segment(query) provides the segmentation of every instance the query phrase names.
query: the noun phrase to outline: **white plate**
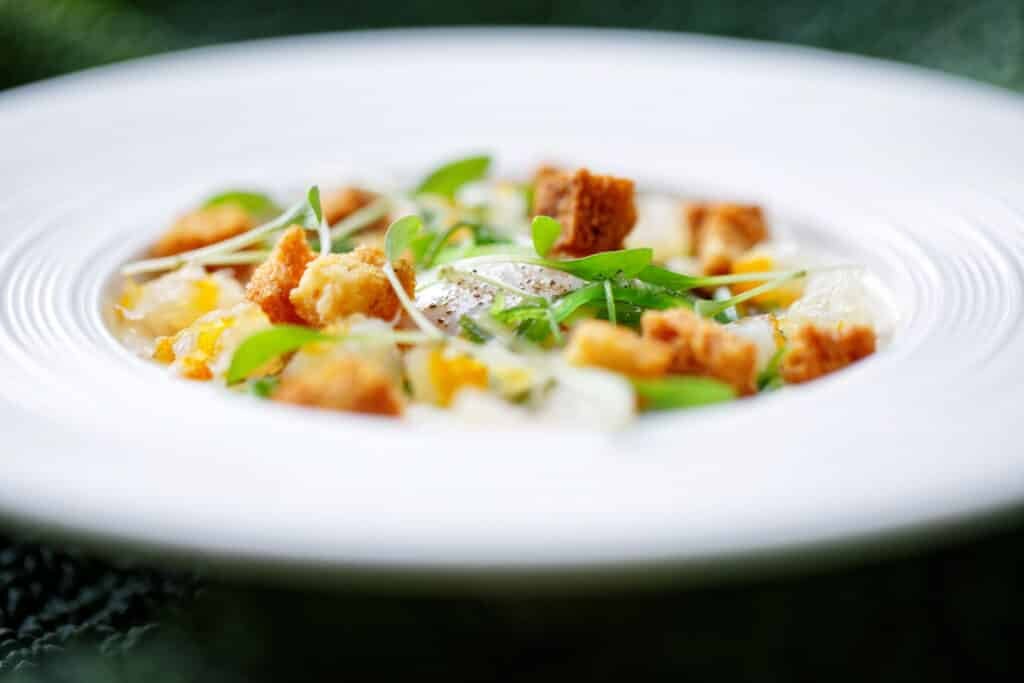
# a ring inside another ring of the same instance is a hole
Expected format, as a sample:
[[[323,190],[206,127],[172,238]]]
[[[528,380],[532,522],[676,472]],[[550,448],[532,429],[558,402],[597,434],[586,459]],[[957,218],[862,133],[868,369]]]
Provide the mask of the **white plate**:
[[[997,509],[1024,495],[1024,456],[1020,443],[1022,352],[1024,103],[1012,94],[910,68],[801,49],[684,36],[586,31],[470,31],[369,32],[257,43],[188,52],[92,71],[0,95],[0,428],[4,436],[0,505],[10,516],[51,527],[199,556],[336,568],[491,574],[707,563],[910,529]],[[854,368],[805,388],[724,408],[653,418],[624,433],[411,431],[387,422],[234,400],[205,386],[168,379],[161,369],[130,357],[107,332],[99,312],[108,275],[183,206],[224,185],[288,186],[393,171],[409,173],[470,150],[491,150],[510,172],[549,158],[585,163],[661,186],[761,200],[804,240],[844,252],[873,269],[890,293],[899,321],[891,348]]]

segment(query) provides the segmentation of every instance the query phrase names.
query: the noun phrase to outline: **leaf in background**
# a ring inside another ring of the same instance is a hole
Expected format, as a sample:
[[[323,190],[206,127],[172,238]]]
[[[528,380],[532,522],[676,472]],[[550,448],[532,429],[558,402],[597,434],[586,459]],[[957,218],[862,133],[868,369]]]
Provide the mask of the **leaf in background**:
[[[280,213],[280,208],[269,195],[260,192],[245,190],[229,190],[210,197],[203,203],[202,208],[206,208],[225,205],[233,204],[238,206],[248,213],[255,216],[265,216]]]
[[[297,349],[307,344],[318,341],[328,341],[336,338],[313,329],[294,325],[277,325],[268,329],[255,333],[244,340],[234,352],[226,378],[228,384],[233,384],[243,380],[249,375],[280,355]]]
[[[452,200],[459,189],[466,184],[481,179],[487,175],[492,159],[488,156],[474,156],[447,163],[430,173],[415,190],[415,194],[434,194]]]
[[[646,410],[668,410],[693,407],[728,401],[736,399],[736,391],[729,385],[711,378],[688,376],[677,376],[651,380],[633,380],[634,387]]]
[[[411,245],[422,229],[422,219],[415,215],[408,215],[397,220],[389,227],[385,236],[385,253],[388,261],[393,262],[401,258]]]
[[[600,252],[584,258],[560,261],[550,261],[550,266],[571,274],[579,278],[590,281],[597,280],[612,279],[618,277],[633,278],[648,267],[653,257],[653,250],[649,247],[623,250]]]
[[[532,222],[531,229],[532,240],[534,248],[537,254],[542,257],[547,257],[552,248],[562,233],[562,226],[558,221],[548,216],[541,216],[534,217]]]

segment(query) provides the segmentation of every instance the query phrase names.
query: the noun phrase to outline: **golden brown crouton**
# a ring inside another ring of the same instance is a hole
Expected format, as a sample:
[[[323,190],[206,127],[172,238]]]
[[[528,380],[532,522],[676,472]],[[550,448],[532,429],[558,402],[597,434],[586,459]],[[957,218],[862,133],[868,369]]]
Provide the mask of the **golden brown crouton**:
[[[588,320],[576,325],[564,353],[568,362],[574,365],[599,367],[635,377],[652,378],[666,374],[673,355],[671,346],[656,340],[642,338],[632,330],[599,320]]]
[[[785,383],[800,383],[809,381],[844,367],[873,353],[876,347],[876,336],[873,328],[863,325],[855,325],[835,330],[826,330],[811,324],[802,325],[790,341],[789,349],[782,362],[781,373]]]
[[[333,410],[395,416],[401,415],[404,408],[402,394],[389,375],[371,362],[353,354],[333,357],[303,372],[283,374],[279,385],[272,395],[272,400]]]
[[[402,306],[384,272],[385,256],[382,250],[370,247],[359,247],[349,253],[324,255],[311,262],[290,296],[290,300],[300,318],[311,326],[323,327],[355,313],[388,320],[394,319]],[[409,296],[413,296],[415,285],[415,274],[411,265],[403,259],[394,264],[395,273]]]
[[[636,221],[633,181],[606,175],[591,174],[586,168],[572,173],[543,168],[536,175],[532,215],[546,215],[558,220],[565,230],[554,247],[554,251],[574,256],[583,256],[602,251],[621,249],[625,238],[631,231]]]
[[[293,323],[300,324],[304,321],[296,312],[289,297],[292,290],[298,285],[307,266],[315,257],[307,242],[303,228],[297,225],[291,227],[282,235],[269,256],[254,272],[246,287],[246,297],[260,306],[273,323]]]
[[[708,376],[730,384],[742,395],[754,394],[756,387],[757,346],[752,342],[732,333],[719,324],[702,318],[687,308],[678,308],[662,311],[647,311],[642,315],[641,324],[644,339],[656,340],[671,346],[672,354],[669,373]]]
[[[324,217],[329,225],[333,225],[359,210],[367,206],[377,199],[377,195],[367,191],[352,187],[345,187],[324,194],[321,199],[321,205]],[[388,219],[386,215],[364,230],[385,230],[388,225]]]
[[[195,210],[180,217],[174,224],[150,249],[150,255],[156,257],[168,256],[193,250],[219,242],[249,230],[253,227],[253,220],[245,210],[235,204],[225,204]]]
[[[701,203],[686,205],[684,218],[693,253],[700,261],[703,272],[709,275],[724,274],[730,271],[733,260],[758,243],[766,239],[768,231],[761,207],[750,205]]]

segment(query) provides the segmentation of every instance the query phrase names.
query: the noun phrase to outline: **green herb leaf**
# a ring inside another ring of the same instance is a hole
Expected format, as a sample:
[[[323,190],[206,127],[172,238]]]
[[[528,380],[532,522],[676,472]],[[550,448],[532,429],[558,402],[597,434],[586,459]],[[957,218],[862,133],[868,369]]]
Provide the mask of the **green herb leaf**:
[[[404,253],[408,250],[422,229],[422,219],[415,215],[408,215],[397,220],[389,227],[385,236],[385,250],[387,261],[393,262],[401,258]]]
[[[252,380],[249,384],[249,393],[257,397],[265,399],[269,398],[280,383],[279,378],[274,376],[268,376]]]
[[[280,213],[282,209],[266,194],[261,192],[245,190],[229,190],[210,197],[203,203],[202,208],[206,208],[225,205],[233,204],[238,206],[248,213],[255,216],[265,216]]]
[[[470,341],[477,344],[482,344],[491,339],[493,335],[482,327],[468,315],[462,315],[459,320],[459,325],[465,337]]]
[[[452,200],[459,189],[468,183],[479,180],[486,176],[491,164],[491,158],[487,156],[473,156],[448,163],[431,172],[420,184],[415,190],[415,194],[434,194]]]
[[[692,407],[728,401],[736,399],[736,391],[729,385],[711,378],[688,376],[677,376],[651,380],[634,380],[633,384],[637,393],[643,401],[646,410],[669,410]]]
[[[556,220],[547,216],[535,216],[532,222],[531,229],[533,246],[537,254],[542,257],[547,257],[555,243],[562,233],[562,225]]]
[[[328,341],[336,338],[313,329],[294,325],[277,325],[268,329],[255,333],[243,341],[233,354],[226,378],[228,384],[233,384],[243,380],[250,374],[284,353],[296,350],[307,344],[318,341]]]
[[[649,248],[637,248],[623,250],[600,252],[583,258],[567,260],[546,260],[545,265],[567,272],[581,279],[590,281],[612,279],[617,277],[634,278],[649,265],[653,257],[653,250]]]

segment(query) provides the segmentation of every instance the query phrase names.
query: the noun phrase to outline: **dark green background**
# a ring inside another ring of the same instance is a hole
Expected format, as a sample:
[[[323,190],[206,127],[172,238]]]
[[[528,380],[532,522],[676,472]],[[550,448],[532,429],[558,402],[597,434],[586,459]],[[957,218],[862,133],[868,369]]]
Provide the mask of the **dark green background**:
[[[473,2],[466,0],[409,0],[397,2],[302,0],[287,2],[275,0],[0,0],[0,88],[96,64],[182,47],[282,34],[383,27],[480,24],[573,25],[690,31],[798,43],[913,62],[1017,88],[1024,88],[1024,4],[1017,0],[831,0],[723,1],[619,0],[496,0]]]
[[[84,555],[66,546],[0,536],[0,678],[27,681],[346,681],[353,680],[708,681],[980,681],[1021,679],[1024,590],[1020,577],[1024,544],[1024,516],[1018,510],[999,531],[902,552],[847,556],[844,566],[825,568],[810,562],[779,576],[753,575],[742,581],[696,588],[673,584],[629,590],[514,596],[486,593],[411,593],[391,588],[277,587],[168,570],[125,566],[116,558]],[[473,3],[457,0],[416,0],[409,2],[244,1],[0,0],[0,88],[94,65],[182,47],[291,33],[383,27],[472,24],[575,25],[691,31],[804,44],[916,63],[1024,90],[1024,3],[1011,0],[964,2],[908,0],[733,2],[669,2],[507,0]]]

